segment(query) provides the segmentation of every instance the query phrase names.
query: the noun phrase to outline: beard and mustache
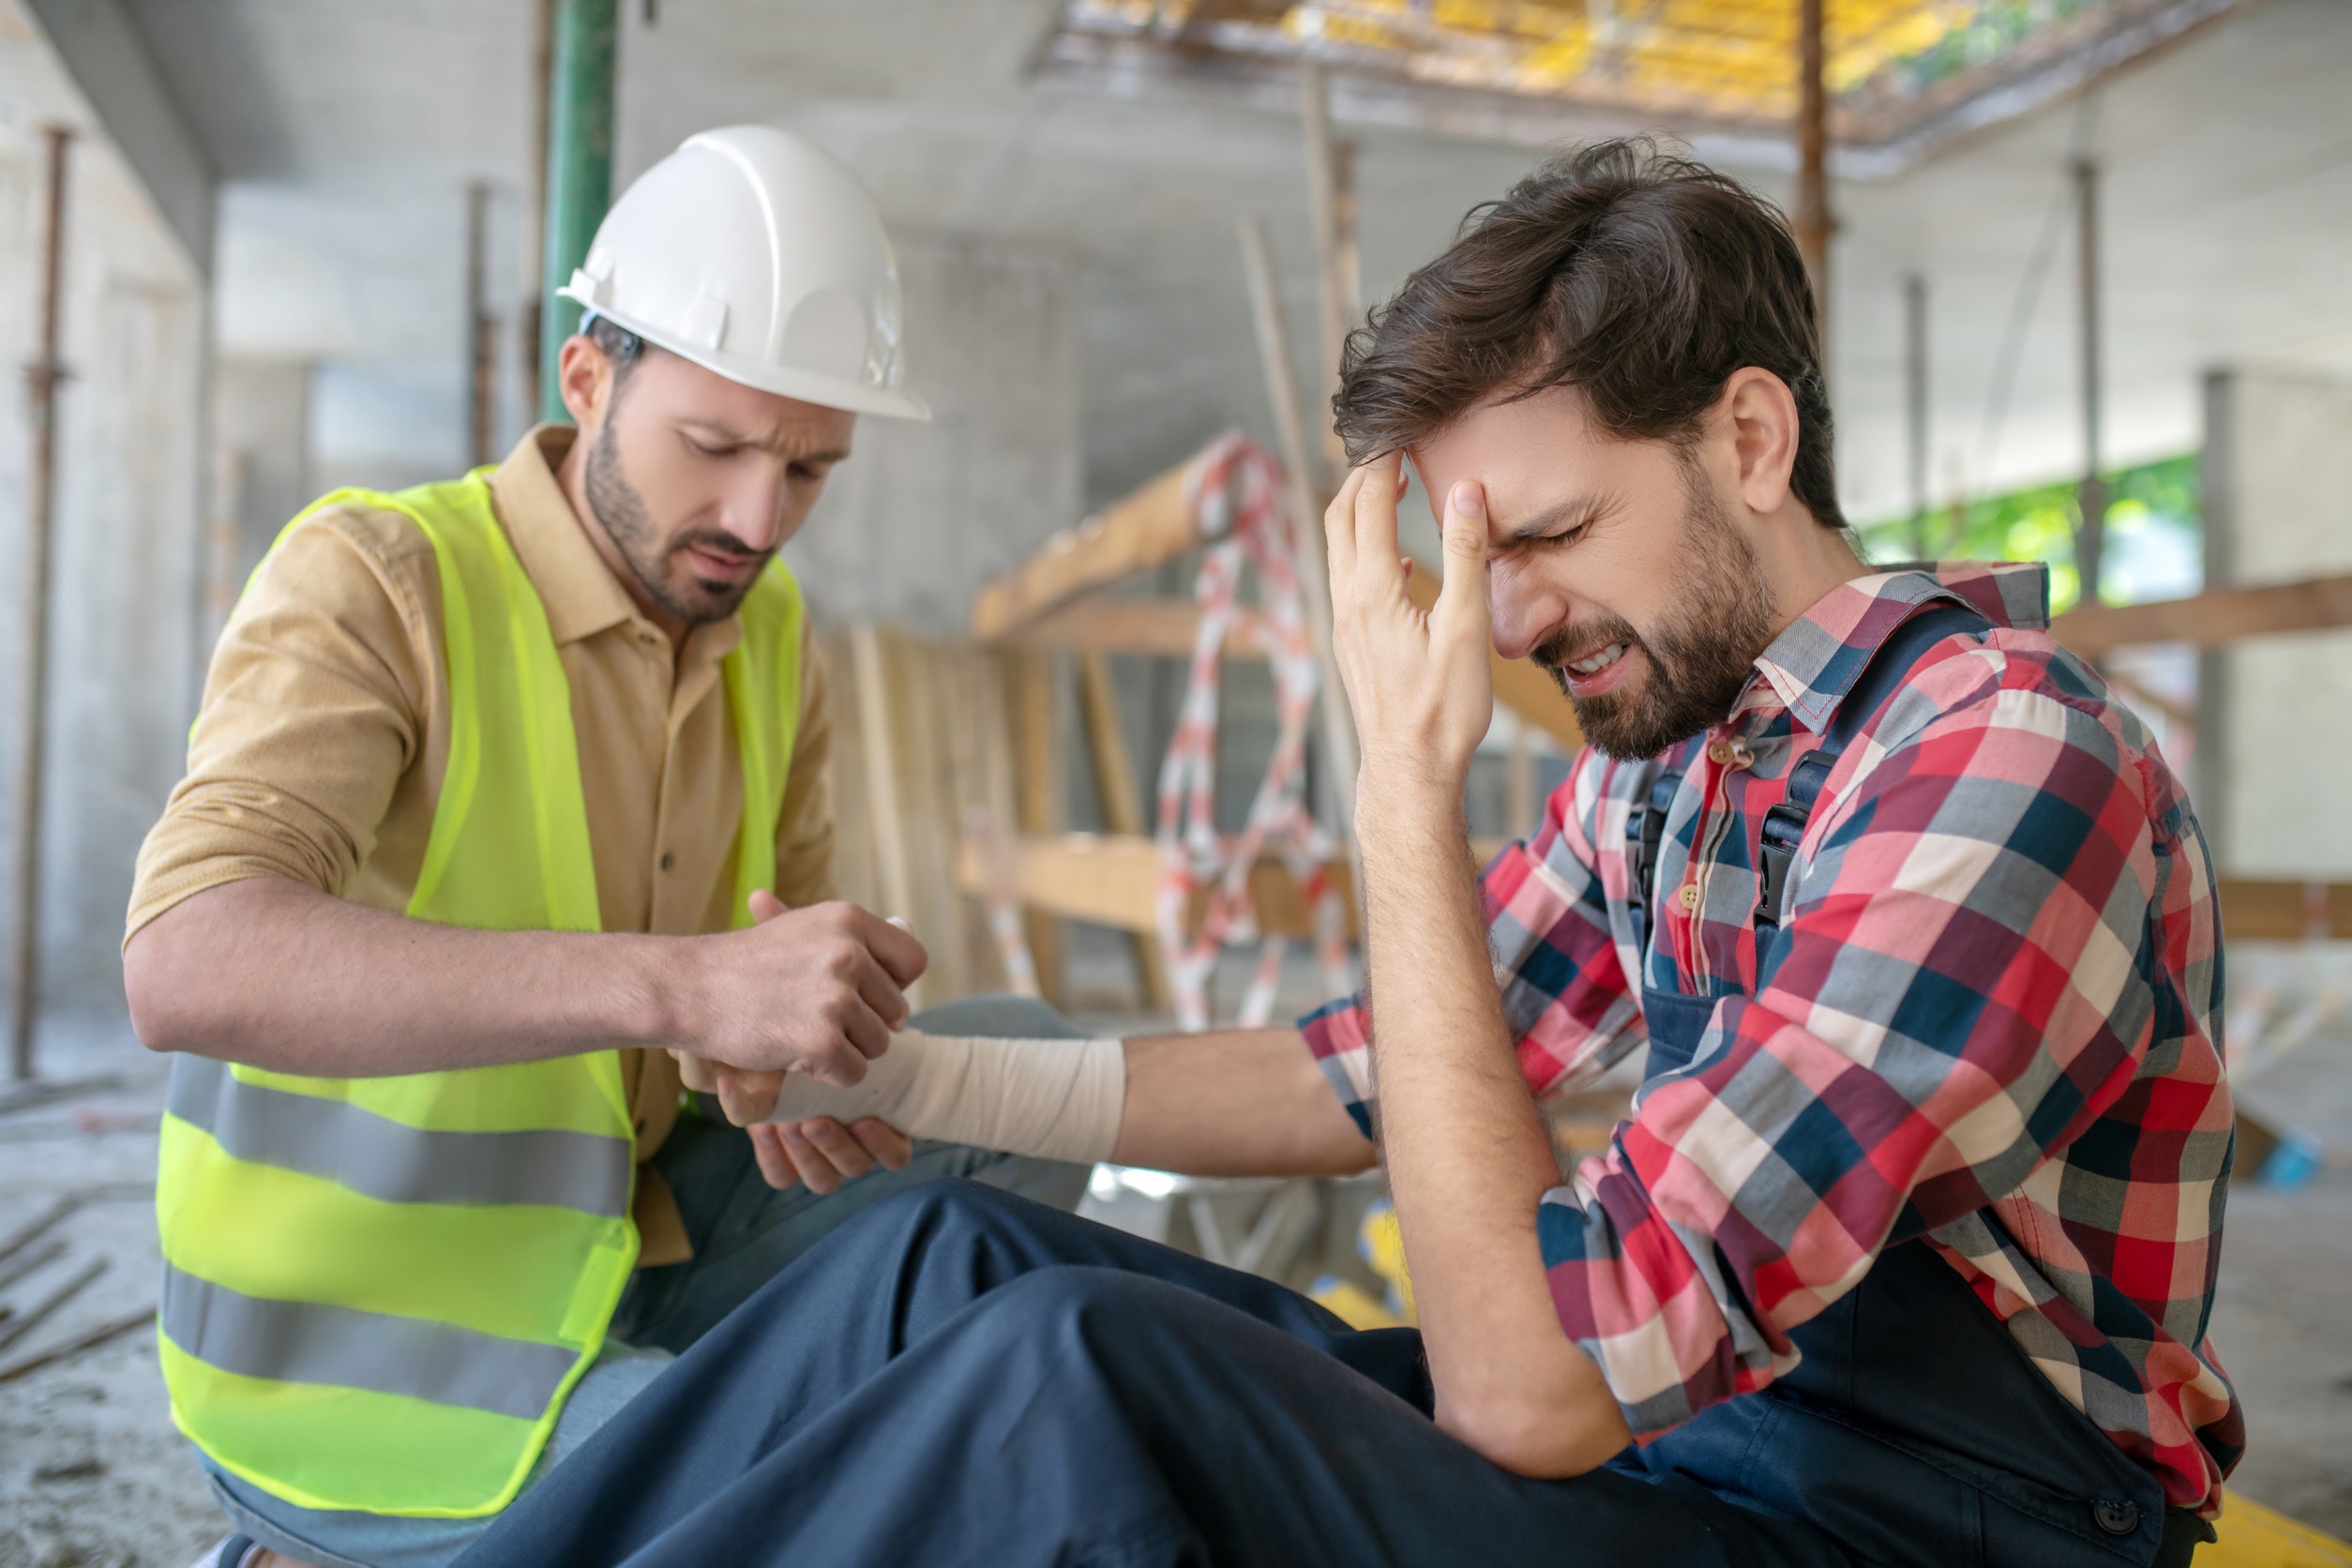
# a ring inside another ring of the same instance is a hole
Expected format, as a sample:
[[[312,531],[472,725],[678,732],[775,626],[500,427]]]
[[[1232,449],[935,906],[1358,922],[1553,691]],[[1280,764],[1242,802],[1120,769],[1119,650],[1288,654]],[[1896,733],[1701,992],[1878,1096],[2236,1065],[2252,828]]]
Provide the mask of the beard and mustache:
[[[1646,760],[1726,718],[1774,632],[1772,608],[1753,549],[1697,475],[1684,472],[1685,592],[1677,605],[1647,634],[1621,617],[1606,615],[1569,625],[1549,635],[1530,656],[1568,693],[1585,737],[1605,754],[1621,761]],[[1575,697],[1563,668],[1568,658],[1618,641],[1644,654],[1648,677],[1591,697]]]
[[[585,456],[582,483],[590,508],[650,599],[665,611],[690,626],[719,622],[733,614],[759,579],[756,570],[738,583],[714,582],[697,577],[689,570],[673,576],[671,564],[684,550],[699,548],[711,553],[763,565],[776,551],[746,551],[737,540],[716,529],[693,529],[664,538],[640,494],[627,479],[609,427],[599,431]]]

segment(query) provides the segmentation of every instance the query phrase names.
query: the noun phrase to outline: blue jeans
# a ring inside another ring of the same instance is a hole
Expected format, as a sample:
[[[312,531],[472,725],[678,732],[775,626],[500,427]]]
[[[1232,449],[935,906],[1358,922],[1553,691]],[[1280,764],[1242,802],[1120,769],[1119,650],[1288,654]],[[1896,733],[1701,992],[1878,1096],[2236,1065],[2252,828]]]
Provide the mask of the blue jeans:
[[[890,1196],[946,1177],[966,1177],[1065,1210],[1075,1208],[1085,1191],[1086,1168],[945,1144],[918,1141],[913,1160],[900,1172],[876,1171],[824,1198],[799,1187],[780,1193],[765,1185],[744,1133],[726,1124],[714,1108],[704,1115],[684,1115],[653,1162],[672,1189],[696,1255],[686,1263],[639,1271],[617,1307],[604,1352],[575,1389],[525,1488],[534,1487],[654,1381],[668,1364],[789,1265],[848,1220]],[[495,1518],[440,1519],[301,1509],[215,1467],[199,1454],[217,1499],[237,1530],[284,1555],[325,1568],[444,1568]],[[927,1010],[912,1021],[933,1033],[1015,1037],[1079,1037],[1079,1032],[1043,1003],[1004,996],[968,999]]]
[[[686,1354],[479,1538],[455,1568],[1520,1568],[1613,1565],[1633,1568],[1856,1568],[1857,1560],[1817,1525],[1750,1509],[1685,1476],[1646,1470],[1635,1455],[1573,1481],[1535,1481],[1502,1470],[1436,1427],[1419,1334],[1410,1329],[1359,1332],[1284,1288],[970,1183],[947,1182],[896,1196],[827,1239]],[[1949,1568],[1968,1559],[1926,1542],[1926,1561]]]

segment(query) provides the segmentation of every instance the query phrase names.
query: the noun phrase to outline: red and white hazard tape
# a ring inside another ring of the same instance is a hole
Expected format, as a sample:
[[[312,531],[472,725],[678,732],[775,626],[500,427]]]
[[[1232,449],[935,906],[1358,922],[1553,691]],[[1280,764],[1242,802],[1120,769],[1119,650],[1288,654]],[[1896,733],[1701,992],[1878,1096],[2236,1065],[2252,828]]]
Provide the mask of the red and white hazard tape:
[[[1261,855],[1277,857],[1287,867],[1310,911],[1315,949],[1329,992],[1348,989],[1345,910],[1328,871],[1334,842],[1304,804],[1304,744],[1318,689],[1319,669],[1305,620],[1283,471],[1274,456],[1237,432],[1229,432],[1195,460],[1186,475],[1185,496],[1207,547],[1194,591],[1200,613],[1184,706],[1159,776],[1156,829],[1161,867],[1154,911],[1181,1028],[1193,1033],[1208,1028],[1213,971],[1223,946],[1262,941],[1258,964],[1239,1014],[1243,1027],[1264,1024],[1272,1013],[1286,942],[1259,931],[1249,875]],[[1216,831],[1214,810],[1220,653],[1240,611],[1239,593],[1244,563],[1258,571],[1259,639],[1271,661],[1279,720],[1276,744],[1241,834],[1229,837]],[[1209,890],[1200,928],[1187,937],[1185,918],[1196,893]]]

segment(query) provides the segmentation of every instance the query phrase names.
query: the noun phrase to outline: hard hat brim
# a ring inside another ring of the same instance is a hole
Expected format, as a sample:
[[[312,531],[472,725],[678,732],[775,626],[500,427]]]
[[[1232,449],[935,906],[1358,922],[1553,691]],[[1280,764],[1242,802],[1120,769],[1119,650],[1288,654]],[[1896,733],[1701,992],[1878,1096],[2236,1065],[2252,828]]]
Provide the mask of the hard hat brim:
[[[786,367],[754,365],[725,355],[685,345],[666,333],[640,323],[626,312],[594,303],[567,285],[556,290],[558,296],[575,302],[648,342],[738,384],[820,406],[927,423],[932,418],[927,403],[912,393],[870,386],[850,380]]]

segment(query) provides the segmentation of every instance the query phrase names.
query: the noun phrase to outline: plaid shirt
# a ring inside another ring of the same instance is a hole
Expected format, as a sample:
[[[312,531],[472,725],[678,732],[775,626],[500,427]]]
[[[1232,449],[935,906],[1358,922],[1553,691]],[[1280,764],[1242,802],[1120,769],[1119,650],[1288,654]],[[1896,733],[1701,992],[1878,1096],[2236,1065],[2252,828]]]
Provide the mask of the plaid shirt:
[[[1545,1198],[1538,1232],[1561,1324],[1602,1368],[1636,1435],[1656,1435],[1717,1401],[1760,1389],[1797,1363],[1787,1334],[1858,1282],[1882,1247],[1924,1233],[2063,1395],[2163,1483],[2171,1504],[2211,1510],[2244,1441],[2237,1400],[2208,1342],[2234,1120],[2219,1048],[2223,972],[2209,852],[2180,787],[2142,726],[2089,670],[2045,636],[2046,576],[2042,566],[1967,565],[1870,576],[1836,588],[1772,642],[1727,721],[1650,761],[1617,762],[1588,747],[1550,803],[1536,839],[1503,850],[1481,879],[1497,973],[1525,1079],[1539,1098],[1584,1084],[1642,1041],[1641,985],[1721,999],[1691,1065],[1645,1087],[1609,1149]],[[1995,629],[1937,643],[1839,760],[1807,824],[1768,983],[1756,993],[1756,861],[1761,820],[1873,653],[1919,605],[1950,596],[1979,610]],[[1311,1048],[1361,1125],[1371,1132],[1370,1018],[1362,993],[1303,1021]],[[1650,952],[1635,947],[1625,825],[1663,768],[1684,770],[1658,857]]]

